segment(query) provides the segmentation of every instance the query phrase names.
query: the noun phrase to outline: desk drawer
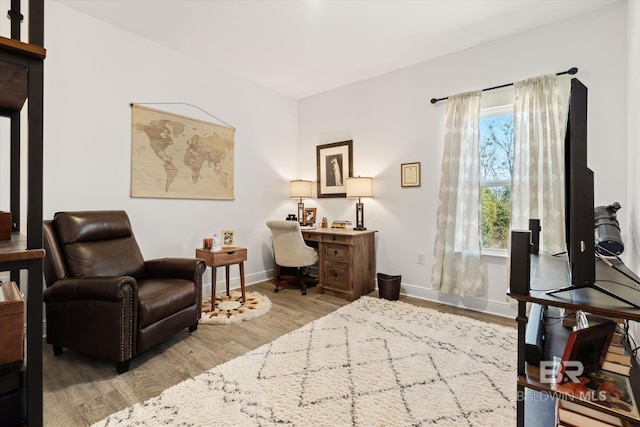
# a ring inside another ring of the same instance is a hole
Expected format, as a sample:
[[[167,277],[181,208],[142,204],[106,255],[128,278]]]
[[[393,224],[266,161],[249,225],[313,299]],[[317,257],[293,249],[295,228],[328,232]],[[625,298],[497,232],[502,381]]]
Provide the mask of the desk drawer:
[[[303,230],[302,235],[304,240],[307,241],[319,242],[322,240],[322,236],[320,234],[311,232],[304,232]]]
[[[340,244],[353,245],[353,236],[349,235],[332,234],[328,234],[323,237],[323,241],[327,243],[336,243]]]
[[[324,244],[324,259],[328,261],[335,261],[339,262],[348,263],[349,261],[349,251],[350,247],[345,245],[331,244]]]
[[[219,251],[212,252],[198,249],[196,251],[196,257],[199,258],[204,259],[207,266],[216,267],[237,264],[247,260],[247,250],[243,248],[239,249],[230,248],[228,249],[223,249]]]
[[[349,291],[349,268],[348,264],[332,262],[325,262],[323,267],[324,271],[323,278],[323,287],[325,288],[342,291]]]

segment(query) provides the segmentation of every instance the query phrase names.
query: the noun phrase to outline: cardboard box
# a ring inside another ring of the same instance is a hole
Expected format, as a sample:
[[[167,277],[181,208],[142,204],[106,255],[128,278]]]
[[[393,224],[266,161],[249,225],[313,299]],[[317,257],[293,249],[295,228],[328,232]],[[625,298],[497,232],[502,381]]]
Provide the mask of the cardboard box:
[[[0,211],[0,240],[11,240],[12,224],[12,216],[11,212]]]
[[[9,282],[0,284],[1,290],[0,295],[0,366],[24,360],[24,349],[25,307],[22,295],[18,289],[15,282]]]

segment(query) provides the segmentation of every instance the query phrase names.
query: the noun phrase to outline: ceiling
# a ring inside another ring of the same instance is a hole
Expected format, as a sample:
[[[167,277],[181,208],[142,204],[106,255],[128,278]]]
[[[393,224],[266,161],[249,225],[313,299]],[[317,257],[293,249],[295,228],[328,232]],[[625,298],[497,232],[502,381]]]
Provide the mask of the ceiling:
[[[600,8],[623,0],[354,0],[331,1],[299,0],[58,0],[58,2],[193,57],[295,98],[302,98],[539,26]]]

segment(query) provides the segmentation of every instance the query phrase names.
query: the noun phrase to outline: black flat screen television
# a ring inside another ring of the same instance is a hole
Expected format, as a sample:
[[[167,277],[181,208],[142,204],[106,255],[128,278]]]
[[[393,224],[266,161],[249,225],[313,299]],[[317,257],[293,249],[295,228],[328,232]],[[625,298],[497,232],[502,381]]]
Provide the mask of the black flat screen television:
[[[570,286],[546,292],[550,295],[582,288],[591,288],[610,296],[634,307],[640,308],[638,304],[622,297],[598,285],[595,278],[596,260],[594,229],[594,175],[587,165],[587,87],[574,77],[571,82],[565,145],[565,220],[568,267],[570,279]]]
[[[568,116],[565,140],[565,213],[566,239],[569,270],[572,288],[590,287],[595,281],[595,252],[594,229],[594,175],[587,165],[587,88],[578,79],[572,78],[569,99]]]

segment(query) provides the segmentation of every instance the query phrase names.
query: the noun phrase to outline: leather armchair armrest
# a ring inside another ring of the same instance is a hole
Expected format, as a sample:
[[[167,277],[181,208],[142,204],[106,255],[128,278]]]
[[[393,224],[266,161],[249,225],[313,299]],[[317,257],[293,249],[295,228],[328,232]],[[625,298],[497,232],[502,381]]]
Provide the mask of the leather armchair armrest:
[[[64,279],[57,281],[51,286],[44,290],[44,303],[55,303],[72,301],[77,300],[93,300],[118,302],[127,297],[136,299],[137,291],[137,284],[134,278],[127,276],[119,276],[115,277],[93,277],[71,278]]]
[[[206,269],[205,260],[193,258],[164,258],[160,259],[149,260],[145,261],[145,273],[147,278],[181,278],[186,280],[190,280],[197,284],[201,282],[202,275]]]

